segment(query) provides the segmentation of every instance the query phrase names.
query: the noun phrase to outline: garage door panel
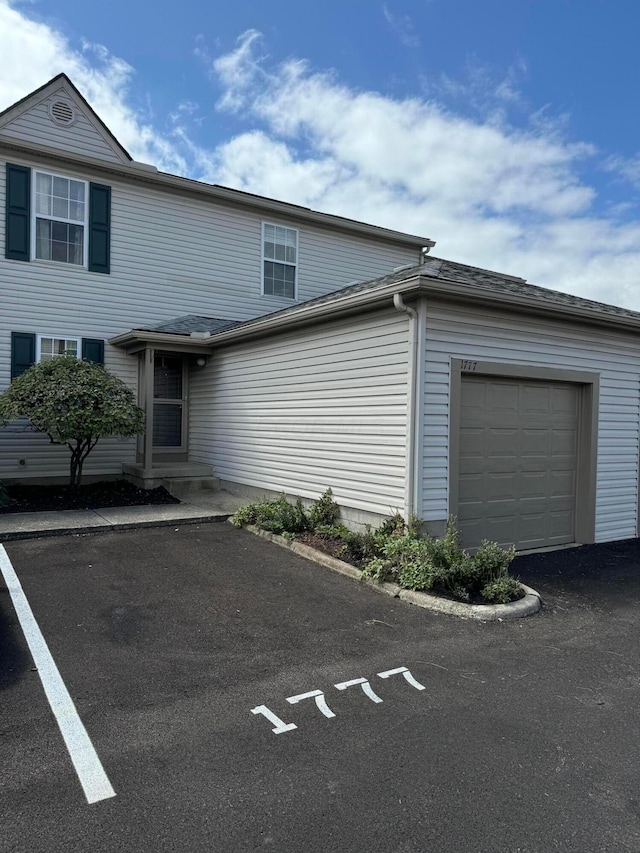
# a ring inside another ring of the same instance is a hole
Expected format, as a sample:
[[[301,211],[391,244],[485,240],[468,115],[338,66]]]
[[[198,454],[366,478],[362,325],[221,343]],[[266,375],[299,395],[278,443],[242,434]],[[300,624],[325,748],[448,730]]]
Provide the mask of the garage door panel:
[[[579,388],[575,385],[535,381],[466,376],[462,379],[459,472],[458,521],[465,547],[476,547],[485,538],[523,549],[574,541],[578,441]]]
[[[521,391],[521,404],[519,413],[548,415],[552,406],[550,389],[544,386],[530,385],[523,385]]]
[[[562,497],[574,501],[576,492],[576,475],[574,469],[569,471],[552,471],[550,474],[550,480],[549,495],[551,499]]]
[[[551,446],[550,451],[553,455],[565,455],[577,457],[578,447],[578,434],[576,429],[555,429],[550,431]]]
[[[573,419],[577,419],[579,412],[579,396],[576,392],[575,388],[571,386],[556,386],[553,390],[553,406],[552,410],[553,414],[557,415],[565,413]]]
[[[489,382],[486,397],[486,404],[485,411],[492,413],[517,413],[519,406],[519,390],[518,385],[504,382],[499,383]]]
[[[547,456],[549,452],[549,438],[548,431],[543,428],[529,429],[524,428],[519,432],[520,442],[520,455],[540,455]]]

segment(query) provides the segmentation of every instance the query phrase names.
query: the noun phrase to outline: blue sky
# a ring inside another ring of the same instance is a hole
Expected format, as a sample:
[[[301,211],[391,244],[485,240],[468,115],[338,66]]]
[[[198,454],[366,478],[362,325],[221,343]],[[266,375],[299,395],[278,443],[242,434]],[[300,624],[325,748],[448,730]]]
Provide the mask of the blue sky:
[[[0,0],[0,55],[7,58],[0,81],[0,109],[64,70],[133,155],[160,168],[434,238],[437,255],[522,276],[535,283],[640,310],[640,115],[637,108],[639,5],[629,0],[326,0],[321,4],[270,2],[201,3],[191,0],[153,5],[119,0],[98,4],[67,0]]]

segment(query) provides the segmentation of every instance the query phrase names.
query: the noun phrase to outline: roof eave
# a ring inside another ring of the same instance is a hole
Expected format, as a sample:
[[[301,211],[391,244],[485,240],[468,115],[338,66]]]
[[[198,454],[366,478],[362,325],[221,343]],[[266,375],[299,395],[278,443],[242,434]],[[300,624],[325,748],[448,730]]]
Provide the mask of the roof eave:
[[[217,202],[255,210],[270,216],[311,223],[315,225],[414,248],[418,251],[423,248],[432,248],[436,244],[432,239],[393,230],[363,222],[313,210],[309,208],[259,196],[233,189],[161,172],[144,164],[134,162],[122,164],[99,161],[87,156],[4,136],[0,133],[0,147],[26,155],[56,160],[72,167],[79,167],[103,174],[163,187],[170,190],[206,197]]]
[[[197,354],[201,354],[208,351],[209,336],[203,337],[194,337],[190,334],[158,332],[140,329],[132,329],[108,339],[110,345],[123,349],[131,354],[150,347],[175,351]]]

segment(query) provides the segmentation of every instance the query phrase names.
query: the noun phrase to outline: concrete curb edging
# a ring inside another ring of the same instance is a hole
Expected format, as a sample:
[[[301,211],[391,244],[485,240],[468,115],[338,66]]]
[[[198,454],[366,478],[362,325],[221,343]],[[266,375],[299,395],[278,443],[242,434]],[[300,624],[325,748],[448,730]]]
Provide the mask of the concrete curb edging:
[[[282,547],[287,548],[300,556],[315,562],[359,582],[364,582],[371,588],[411,604],[445,614],[481,621],[500,621],[524,617],[538,612],[541,607],[541,598],[538,592],[524,584],[519,584],[525,592],[525,597],[509,604],[477,605],[454,601],[428,593],[402,589],[396,584],[386,582],[378,583],[367,578],[361,578],[360,570],[349,564],[299,542],[260,529],[252,525],[244,525],[243,528]]]

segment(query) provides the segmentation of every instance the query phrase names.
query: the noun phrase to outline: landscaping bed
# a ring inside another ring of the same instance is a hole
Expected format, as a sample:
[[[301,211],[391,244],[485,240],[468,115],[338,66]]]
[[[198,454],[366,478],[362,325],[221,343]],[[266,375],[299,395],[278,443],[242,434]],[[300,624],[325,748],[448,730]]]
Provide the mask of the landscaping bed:
[[[339,509],[329,489],[306,511],[299,498],[294,505],[283,495],[274,500],[266,500],[240,508],[231,519],[236,526],[250,526],[284,538],[291,542],[301,543],[359,569],[362,577],[379,584],[392,585],[406,592],[429,593],[468,605],[502,605],[517,601],[526,594],[521,584],[509,574],[508,568],[515,556],[515,549],[504,550],[496,543],[484,541],[473,555],[461,549],[453,518],[449,523],[445,536],[438,538],[421,533],[419,520],[411,519],[407,522],[398,514],[388,519],[377,529],[366,528],[363,532],[353,532],[339,522]]]
[[[0,514],[30,512],[88,509],[128,506],[174,504],[179,503],[163,486],[148,490],[139,488],[124,480],[98,482],[74,487],[65,484],[57,485],[29,485],[15,484],[0,486]]]

